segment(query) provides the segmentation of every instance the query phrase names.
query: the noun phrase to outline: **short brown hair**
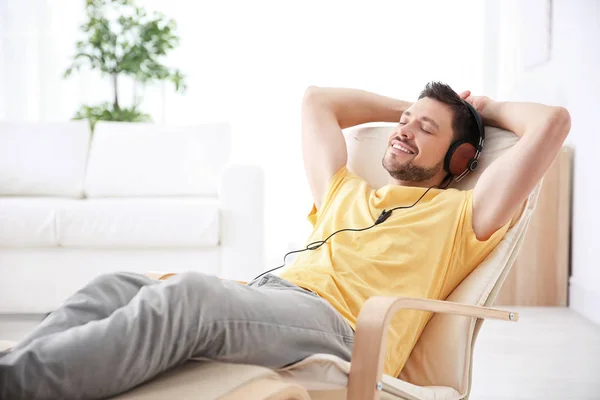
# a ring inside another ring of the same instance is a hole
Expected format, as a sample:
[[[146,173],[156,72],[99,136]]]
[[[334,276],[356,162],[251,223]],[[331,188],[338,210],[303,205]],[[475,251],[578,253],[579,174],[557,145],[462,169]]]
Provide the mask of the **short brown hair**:
[[[419,95],[419,99],[426,97],[434,99],[450,106],[453,112],[453,118],[452,125],[454,136],[454,140],[465,140],[471,143],[478,144],[479,139],[478,124],[468,108],[458,94],[448,85],[440,82],[433,81],[428,83]]]

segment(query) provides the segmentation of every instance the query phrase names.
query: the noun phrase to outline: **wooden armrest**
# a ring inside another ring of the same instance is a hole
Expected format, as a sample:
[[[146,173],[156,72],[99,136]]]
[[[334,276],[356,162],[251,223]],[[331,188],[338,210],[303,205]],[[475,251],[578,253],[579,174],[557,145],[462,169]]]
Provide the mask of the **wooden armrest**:
[[[483,307],[437,300],[401,297],[384,297],[376,296],[367,300],[361,310],[358,318],[348,385],[348,400],[378,400],[380,391],[376,389],[377,385],[382,379],[388,328],[393,315],[400,309],[408,309],[447,313],[480,318],[486,318],[501,319],[509,321],[518,321],[518,313]]]
[[[165,280],[171,278],[171,277],[176,275],[176,273],[172,273],[154,272],[146,272],[144,275],[152,279],[159,280]],[[244,285],[248,283],[249,282],[243,281],[235,280],[233,281]]]
[[[155,272],[146,272],[144,275],[152,279],[159,280],[165,280],[177,274],[173,273]]]

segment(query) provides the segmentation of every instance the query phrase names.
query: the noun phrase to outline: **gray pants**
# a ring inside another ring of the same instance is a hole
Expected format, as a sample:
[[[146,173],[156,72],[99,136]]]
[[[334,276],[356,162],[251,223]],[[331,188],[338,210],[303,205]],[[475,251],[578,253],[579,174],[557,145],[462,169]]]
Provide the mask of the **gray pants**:
[[[300,288],[274,275],[268,275],[245,285],[198,273],[186,273],[158,282],[138,274],[119,273],[101,276],[68,299],[62,307],[48,316],[34,331],[10,352],[0,356],[0,399],[59,399],[104,398],[124,392],[193,357],[204,357],[227,362],[256,364],[271,367],[282,367],[316,353],[330,353],[349,361],[353,343],[353,330],[330,304],[312,292]]]

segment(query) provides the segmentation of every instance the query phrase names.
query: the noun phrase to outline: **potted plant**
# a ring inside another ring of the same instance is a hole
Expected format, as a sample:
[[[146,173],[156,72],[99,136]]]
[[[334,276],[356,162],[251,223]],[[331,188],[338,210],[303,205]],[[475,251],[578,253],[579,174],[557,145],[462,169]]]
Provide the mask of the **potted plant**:
[[[123,107],[119,102],[119,76],[128,76],[133,78],[135,83],[146,84],[157,81],[171,81],[177,93],[186,89],[184,76],[179,69],[170,68],[163,64],[164,57],[179,44],[175,21],[159,13],[153,13],[150,17],[144,9],[135,5],[133,0],[86,0],[86,12],[87,20],[80,26],[85,38],[76,43],[76,53],[73,58],[71,66],[65,71],[65,79],[74,71],[86,66],[93,70],[99,70],[102,75],[110,77],[114,94],[113,101],[97,105],[82,105],[73,119],[87,119],[93,132],[95,123],[100,120],[109,121],[150,122],[152,117],[139,109],[140,99],[136,97],[131,107]]]

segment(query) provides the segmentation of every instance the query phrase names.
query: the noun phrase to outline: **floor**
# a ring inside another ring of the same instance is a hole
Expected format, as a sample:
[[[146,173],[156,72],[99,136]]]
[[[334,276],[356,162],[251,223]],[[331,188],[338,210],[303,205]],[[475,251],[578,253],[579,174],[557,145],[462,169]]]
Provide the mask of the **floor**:
[[[600,327],[590,322],[568,308],[525,308],[515,307],[509,309],[517,311],[520,315],[520,321],[516,323],[500,321],[485,321],[476,345],[471,400],[534,400],[593,400],[600,399]],[[17,340],[22,337],[39,322],[40,316],[0,316],[0,339]]]
[[[600,399],[600,326],[594,324],[567,308],[535,308],[501,307],[519,312],[520,321],[515,323],[489,320],[484,323],[475,348],[472,394],[471,400],[524,400],[534,399],[557,400],[593,400]]]

